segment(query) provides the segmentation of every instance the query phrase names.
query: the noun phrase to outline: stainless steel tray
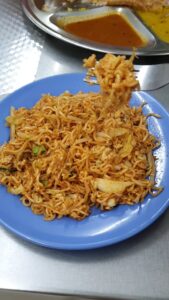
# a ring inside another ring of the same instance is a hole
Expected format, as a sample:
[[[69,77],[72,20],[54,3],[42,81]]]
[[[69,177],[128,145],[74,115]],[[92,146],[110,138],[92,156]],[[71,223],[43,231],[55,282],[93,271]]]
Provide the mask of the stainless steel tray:
[[[35,4],[35,0],[22,0],[22,6],[25,13],[30,20],[37,26],[45,32],[59,39],[74,45],[100,52],[112,52],[115,54],[122,54],[129,55],[133,52],[131,48],[123,47],[116,47],[97,43],[80,38],[67,32],[63,29],[56,25],[58,18],[64,17],[68,15],[71,16],[97,14],[114,10],[124,14],[139,33],[140,32],[148,41],[145,47],[138,48],[136,54],[142,56],[154,56],[169,55],[169,44],[161,41],[155,34],[148,29],[132,10],[122,7],[115,7],[117,8],[109,7],[104,7],[96,8],[88,10],[75,12],[45,12],[39,9]]]

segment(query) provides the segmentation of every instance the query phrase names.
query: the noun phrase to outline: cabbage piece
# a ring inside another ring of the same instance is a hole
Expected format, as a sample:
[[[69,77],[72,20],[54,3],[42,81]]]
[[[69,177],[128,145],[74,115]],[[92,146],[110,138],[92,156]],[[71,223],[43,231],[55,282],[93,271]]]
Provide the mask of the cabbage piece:
[[[131,135],[132,134],[129,134],[126,139],[124,146],[120,151],[119,154],[122,158],[127,157],[130,155],[133,149],[134,140]]]
[[[99,190],[106,193],[123,193],[126,188],[131,185],[132,185],[132,182],[117,181],[113,180],[98,178],[97,178],[94,183],[94,187]]]
[[[119,127],[120,128],[113,128],[108,132],[111,137],[114,137],[121,136],[128,133],[130,131],[128,129]]]

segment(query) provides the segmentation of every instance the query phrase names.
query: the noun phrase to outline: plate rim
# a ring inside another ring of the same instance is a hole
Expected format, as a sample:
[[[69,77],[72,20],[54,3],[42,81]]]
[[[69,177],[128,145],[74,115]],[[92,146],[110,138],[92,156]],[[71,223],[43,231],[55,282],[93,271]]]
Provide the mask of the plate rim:
[[[40,239],[33,239],[27,235],[24,234],[17,230],[16,230],[5,222],[0,219],[0,225],[2,224],[3,225],[5,229],[9,230],[9,232],[13,233],[15,236],[39,246],[42,246],[49,249],[62,250],[72,251],[72,250],[76,251],[77,250],[83,251],[84,250],[89,250],[107,247],[108,246],[112,246],[116,244],[118,244],[131,238],[142,232],[147,229],[166,211],[169,205],[169,199],[168,199],[161,208],[161,210],[157,212],[151,220],[146,222],[130,231],[126,234],[123,234],[117,238],[113,239],[107,239],[92,243],[80,243],[75,245],[74,243],[65,244],[65,243],[50,242],[43,241]]]

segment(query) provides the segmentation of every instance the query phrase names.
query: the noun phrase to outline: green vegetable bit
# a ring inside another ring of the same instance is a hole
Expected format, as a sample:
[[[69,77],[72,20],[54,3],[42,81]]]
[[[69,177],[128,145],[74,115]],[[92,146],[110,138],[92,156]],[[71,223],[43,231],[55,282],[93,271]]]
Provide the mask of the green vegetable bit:
[[[46,153],[46,149],[43,145],[37,146],[39,145],[34,145],[36,146],[33,146],[32,150],[34,155],[37,156],[40,154],[42,154]]]
[[[45,187],[49,186],[48,185],[48,181],[46,180],[41,180],[41,182],[44,186]]]

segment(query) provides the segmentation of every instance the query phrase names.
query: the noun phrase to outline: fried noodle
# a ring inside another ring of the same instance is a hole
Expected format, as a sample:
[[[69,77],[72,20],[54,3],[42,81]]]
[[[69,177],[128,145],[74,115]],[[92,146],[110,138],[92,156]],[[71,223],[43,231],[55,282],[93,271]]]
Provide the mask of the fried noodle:
[[[66,92],[58,96],[44,95],[36,105],[30,109],[22,108],[11,108],[11,115],[7,117],[6,121],[11,130],[10,141],[0,147],[0,183],[6,186],[10,193],[20,195],[22,203],[32,209],[33,213],[44,215],[45,220],[51,220],[67,216],[81,221],[90,214],[91,207],[95,205],[102,210],[109,210],[119,204],[134,204],[143,200],[148,193],[159,193],[162,189],[155,187],[155,166],[153,152],[158,142],[154,136],[149,133],[147,126],[147,119],[142,111],[142,107],[130,107],[129,102],[132,91],[138,87],[138,81],[134,78],[132,60],[127,60],[123,57],[117,57],[109,54],[97,63],[94,55],[84,62],[87,67],[93,67],[97,69],[95,74],[101,86],[101,93],[84,93],[80,92],[74,95]]]

